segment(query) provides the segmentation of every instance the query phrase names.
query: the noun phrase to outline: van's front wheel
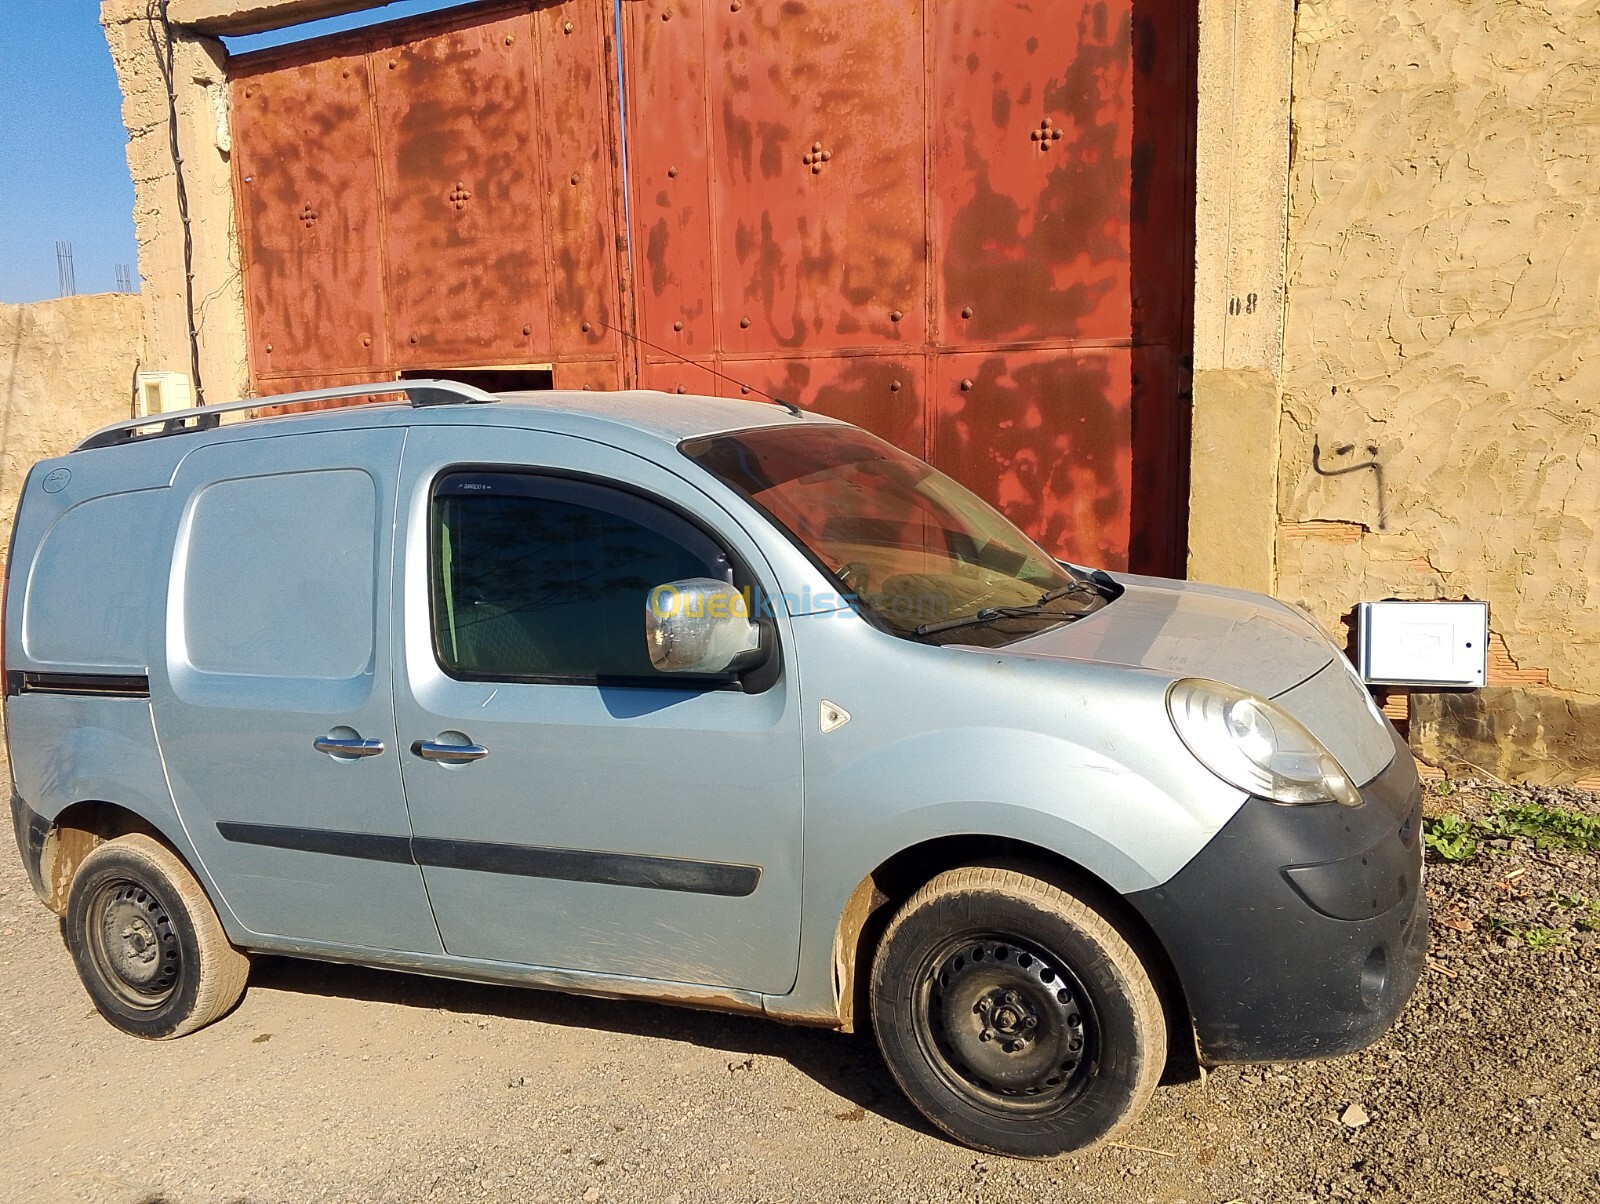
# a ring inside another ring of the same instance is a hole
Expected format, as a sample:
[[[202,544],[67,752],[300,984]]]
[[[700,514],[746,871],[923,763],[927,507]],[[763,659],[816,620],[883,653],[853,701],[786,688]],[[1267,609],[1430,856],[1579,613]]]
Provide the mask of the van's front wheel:
[[[977,866],[941,873],[908,900],[883,936],[872,971],[873,1020],[886,1062],[907,1096],[931,1122],[961,1142],[983,1150],[1031,1159],[1053,1156],[1103,1142],[1133,1120],[1153,1093],[1166,1060],[1166,1026],[1160,1000],[1140,960],[1121,935],[1094,910],[1055,886],[1015,871]]]
[[[63,919],[64,936],[83,983],[99,1012],[115,1026],[136,1036],[159,1040],[185,1035],[222,1016],[238,1002],[246,986],[249,958],[230,944],[203,889],[177,857],[159,842],[138,833],[101,844],[84,859],[73,878]]]

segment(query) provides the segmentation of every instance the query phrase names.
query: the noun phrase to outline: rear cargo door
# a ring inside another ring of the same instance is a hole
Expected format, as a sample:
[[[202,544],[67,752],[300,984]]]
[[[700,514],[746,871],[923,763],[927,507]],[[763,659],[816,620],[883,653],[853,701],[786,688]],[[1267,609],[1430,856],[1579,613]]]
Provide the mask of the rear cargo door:
[[[253,932],[282,938],[413,952],[442,952],[419,869],[412,859],[395,733],[390,667],[390,570],[394,489],[404,431],[369,430],[269,438],[202,446],[184,460],[173,485],[186,497],[169,576],[164,657],[151,670],[151,693],[157,731],[175,802],[196,850],[239,920]]]

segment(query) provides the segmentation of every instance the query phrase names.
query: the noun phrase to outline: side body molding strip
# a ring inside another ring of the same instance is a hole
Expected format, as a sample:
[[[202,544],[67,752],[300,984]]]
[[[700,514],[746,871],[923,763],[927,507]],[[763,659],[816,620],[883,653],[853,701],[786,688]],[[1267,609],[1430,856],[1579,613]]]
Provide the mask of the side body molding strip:
[[[734,897],[747,897],[758,887],[762,870],[756,866],[634,854],[433,838],[369,834],[333,830],[223,821],[215,825],[223,838],[231,842],[363,859],[501,874]]]

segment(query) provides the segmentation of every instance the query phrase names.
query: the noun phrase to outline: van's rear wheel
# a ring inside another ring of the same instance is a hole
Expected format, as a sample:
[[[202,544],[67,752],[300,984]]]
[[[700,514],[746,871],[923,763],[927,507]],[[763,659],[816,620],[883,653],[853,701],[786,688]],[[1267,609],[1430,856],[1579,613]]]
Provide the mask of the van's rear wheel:
[[[136,1036],[159,1040],[185,1035],[222,1016],[238,1002],[246,986],[249,958],[230,944],[203,889],[177,857],[159,842],[136,833],[101,844],[84,859],[73,878],[63,919],[64,936],[83,983],[99,1011],[110,1023]]]
[[[1054,1156],[1107,1140],[1137,1117],[1158,1083],[1166,1057],[1166,1026],[1161,1003],[1141,960],[1118,932],[1086,904],[1055,886],[1011,870],[975,866],[941,874],[912,896],[890,924],[876,953],[872,984],[873,1019],[884,1058],[906,1095],[932,1123],[965,1145],[1029,1159]]]

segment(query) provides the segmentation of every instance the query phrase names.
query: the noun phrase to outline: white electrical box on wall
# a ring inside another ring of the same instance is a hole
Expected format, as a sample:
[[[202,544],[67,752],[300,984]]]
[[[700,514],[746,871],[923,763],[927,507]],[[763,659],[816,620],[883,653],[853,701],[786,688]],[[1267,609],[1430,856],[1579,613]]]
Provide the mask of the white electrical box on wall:
[[[1479,601],[1398,601],[1361,602],[1357,608],[1358,638],[1358,666],[1364,681],[1373,684],[1442,688],[1471,688],[1484,686],[1486,678],[1488,634],[1488,603]]]
[[[188,375],[178,372],[151,371],[137,373],[135,380],[135,417],[145,417],[192,407],[194,403],[192,386]]]

